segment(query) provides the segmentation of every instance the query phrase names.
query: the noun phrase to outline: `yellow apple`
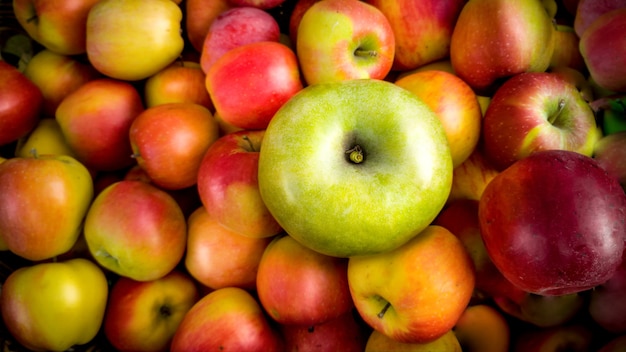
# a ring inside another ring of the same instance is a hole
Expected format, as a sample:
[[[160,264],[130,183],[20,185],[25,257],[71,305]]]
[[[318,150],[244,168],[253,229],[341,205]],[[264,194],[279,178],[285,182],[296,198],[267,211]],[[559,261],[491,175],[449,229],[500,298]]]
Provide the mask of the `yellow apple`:
[[[21,157],[27,157],[32,156],[35,151],[37,154],[68,155],[76,158],[76,155],[68,144],[62,132],[57,120],[53,118],[44,118],[40,120],[31,133],[19,141],[16,148],[16,156]]]

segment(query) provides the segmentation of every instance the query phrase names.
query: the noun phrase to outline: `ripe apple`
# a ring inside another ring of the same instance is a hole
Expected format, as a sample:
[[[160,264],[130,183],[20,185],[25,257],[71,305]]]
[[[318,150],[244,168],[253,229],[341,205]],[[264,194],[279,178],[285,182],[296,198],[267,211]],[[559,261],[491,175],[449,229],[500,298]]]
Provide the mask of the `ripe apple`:
[[[93,195],[93,187],[91,175],[85,166],[72,157],[63,155],[35,155],[27,158],[14,157],[0,164],[0,235],[10,251],[28,260],[37,261],[48,259],[68,251],[75,244],[80,232],[83,219],[90,205]]]
[[[319,324],[311,325],[302,325],[280,324],[279,328],[285,342],[285,351],[314,352],[326,351],[331,352],[335,351],[350,352],[363,352],[371,330],[366,324],[364,324],[356,312],[352,309],[336,318],[331,319]]]
[[[246,6],[232,8],[221,13],[212,21],[207,34],[204,40],[201,52],[200,63],[202,70],[206,73],[216,61],[228,51],[242,45],[256,42],[269,41],[278,42],[280,37],[280,29],[276,20],[267,12],[255,7]]]
[[[43,109],[43,117],[54,117],[57,107],[65,97],[87,82],[101,77],[101,75],[90,63],[81,61],[77,57],[58,54],[46,49],[44,49],[35,54],[27,64],[24,70],[24,75],[30,79],[34,84],[38,86],[42,93],[44,98]]]
[[[213,218],[227,228],[242,235],[255,238],[271,237],[279,233],[282,229],[268,209],[263,200],[260,193],[258,179],[258,166],[265,130],[257,130],[251,131],[245,130],[227,134],[221,137],[211,145],[202,158],[197,174],[198,179],[197,184],[198,192],[203,205]]]
[[[489,94],[500,81],[518,73],[533,71],[542,72],[548,68],[554,47],[555,30],[552,19],[542,1],[532,0],[509,1],[505,0],[473,0],[465,5],[459,15],[452,34],[450,46],[450,58],[456,74],[480,94]]]
[[[289,16],[289,21],[287,31],[289,38],[292,47],[297,47],[297,34],[299,25],[301,20],[303,16],[308,10],[312,5],[321,0],[297,0],[294,5]]]
[[[351,310],[354,306],[348,285],[347,270],[348,260],[344,258],[331,257],[312,250],[302,245],[290,236],[278,236],[267,247],[260,261],[257,274],[257,284],[256,289],[261,305],[271,318],[281,324],[306,325],[316,325],[338,317]]]
[[[203,106],[211,111],[214,110],[212,102],[205,85],[205,75],[198,62],[185,60],[178,60],[145,80],[143,97],[147,108],[162,104],[183,102],[188,103],[195,103]]]
[[[581,71],[586,71],[586,66],[579,48],[580,39],[571,24],[556,24],[556,29],[554,34],[555,38],[555,43],[553,53],[550,61],[549,68],[558,67],[569,67]]]
[[[295,53],[289,47],[277,42],[266,41],[242,45],[225,53],[211,67],[206,76],[206,86],[217,112],[224,121],[241,128],[248,129],[265,129],[277,110],[296,93],[302,89],[302,85],[298,63]]]
[[[362,1],[348,0],[329,0],[317,2],[310,6],[301,18],[297,33],[296,48],[297,56],[304,79],[308,85],[363,78],[382,79],[390,72],[393,63],[395,48],[394,34],[391,25],[383,13],[377,8]]]
[[[248,290],[255,290],[258,266],[265,249],[272,240],[272,237],[254,238],[239,234],[223,226],[201,205],[187,219],[187,244],[184,262],[186,270],[199,282],[208,288],[215,289],[226,287],[238,287]]]
[[[161,278],[144,282],[136,281],[126,277],[120,277],[112,285],[103,324],[103,331],[108,341],[119,351],[166,351],[169,347],[174,334],[180,323],[189,309],[199,300],[199,291],[191,277],[181,271],[175,270]]]
[[[39,351],[65,351],[76,345],[82,345],[91,341],[99,332],[106,309],[108,292],[107,280],[102,270],[90,260],[79,258],[64,261],[41,263],[19,268],[11,273],[3,283],[0,298],[0,307],[5,326],[16,341],[30,350]]]
[[[609,175],[617,179],[622,188],[626,189],[626,130],[606,135],[599,139],[594,146],[593,157],[599,163],[601,167],[605,169]]]
[[[350,257],[348,265],[348,277],[349,287],[356,307],[363,319],[374,329],[395,340],[406,343],[423,343],[432,341],[445,335],[455,324],[469,303],[474,288],[475,278],[472,260],[462,242],[448,230],[438,225],[430,225],[399,248],[373,255]]]
[[[394,339],[378,331],[374,330],[371,333],[367,341],[364,351],[367,352],[432,352],[436,351],[457,352],[461,352],[463,351],[461,346],[453,331],[450,330],[440,337],[428,342],[418,343],[405,343]]]
[[[182,10],[176,3],[170,0],[156,0],[147,2],[142,0],[101,0],[89,10],[86,28],[86,52],[90,62],[100,72],[112,78],[131,81],[142,80],[155,74],[170,64],[181,55],[184,45],[184,40],[181,33]]]
[[[447,204],[459,199],[466,199],[479,200],[486,186],[499,172],[484,155],[484,151],[481,147],[477,147],[463,163],[453,169],[452,184]]]
[[[594,0],[579,0],[574,14],[573,26],[578,37],[582,37],[587,28],[599,17],[604,14],[613,10],[626,7],[626,0],[604,0],[600,1]]]
[[[487,304],[475,304],[467,307],[454,326],[454,333],[464,351],[469,352],[508,352],[511,342],[511,330],[508,322],[503,314],[495,308]]]
[[[622,211],[626,205],[626,196],[616,179],[607,174],[593,158],[575,152],[562,150],[548,150],[534,153],[516,162],[496,176],[487,186],[479,202],[479,214],[481,233],[490,258],[506,278],[524,291],[541,295],[562,295],[584,291],[607,281],[614,273],[621,261],[626,230],[626,214]]]
[[[196,184],[200,165],[207,150],[219,137],[219,128],[210,111],[205,107],[195,103],[168,103],[147,108],[132,121],[128,132],[134,157],[140,167],[144,169],[154,184],[164,189],[172,190],[190,187]]]
[[[412,93],[390,82],[370,79],[345,81],[309,86],[288,101],[276,114],[267,128],[259,158],[259,188],[263,200],[271,213],[286,232],[305,245],[324,254],[341,257],[378,253],[399,247],[426,227],[441,210],[449,194],[452,172],[452,161],[444,129],[435,113]]]
[[[2,99],[0,102],[0,146],[14,142],[28,134],[37,124],[40,118],[43,107],[44,99],[41,90],[20,71],[15,67],[5,61],[0,60],[0,95]]]
[[[438,70],[426,70],[407,75],[395,81],[395,84],[414,93],[434,111],[442,122],[450,149],[454,168],[460,165],[472,154],[478,143],[481,132],[482,111],[476,95],[470,86],[454,74]]]
[[[85,218],[84,235],[90,252],[98,263],[103,267],[121,276],[128,277],[137,281],[149,281],[163,277],[177,266],[183,257],[186,243],[186,220],[179,205],[168,193],[150,184],[140,181],[121,180],[111,185],[96,196]]]
[[[52,118],[40,118],[36,125],[28,135],[17,141],[15,156],[26,158],[33,156],[33,153],[39,154],[66,155],[76,158],[76,155],[67,142],[56,119]]]
[[[622,8],[605,13],[590,24],[580,38],[579,48],[585,62],[590,75],[599,86],[610,91],[626,92],[626,6]],[[608,41],[607,38],[614,38]]]
[[[485,156],[490,159],[494,166],[501,170],[509,166],[514,162],[538,151],[544,150],[557,149],[574,151],[588,156],[592,154],[594,145],[601,135],[601,130],[597,127],[594,114],[589,105],[582,97],[577,88],[569,81],[558,75],[546,72],[530,72],[515,75],[506,81],[495,93],[484,116],[482,134]]]
[[[185,24],[184,22],[185,33],[190,44],[198,53],[202,52],[203,45],[205,38],[212,23],[221,13],[235,7],[229,0],[186,0],[184,3],[185,14],[184,18]]]
[[[411,70],[432,62],[449,57],[451,38],[456,21],[463,7],[467,1],[463,0],[456,0],[443,2],[436,0],[421,1],[401,0],[367,0],[366,2],[378,8],[387,18],[393,29],[395,40],[394,70],[404,71]]]
[[[136,162],[131,158],[132,152],[129,137],[129,130],[134,120],[144,109],[141,96],[132,84],[128,82],[107,78],[99,78],[86,83],[79,87],[62,100],[56,111],[56,118],[67,143],[77,156],[77,159],[90,169],[101,171],[119,170],[130,166]]]
[[[263,352],[282,351],[284,343],[276,328],[269,321],[257,300],[246,290],[234,287],[227,287],[212,291],[200,299],[187,313],[181,322],[173,338],[170,351],[175,352],[198,352],[214,350],[253,351]]]
[[[16,19],[29,36],[46,48],[61,55],[74,55],[86,53],[86,25],[88,12],[99,0],[13,0],[13,11]]]

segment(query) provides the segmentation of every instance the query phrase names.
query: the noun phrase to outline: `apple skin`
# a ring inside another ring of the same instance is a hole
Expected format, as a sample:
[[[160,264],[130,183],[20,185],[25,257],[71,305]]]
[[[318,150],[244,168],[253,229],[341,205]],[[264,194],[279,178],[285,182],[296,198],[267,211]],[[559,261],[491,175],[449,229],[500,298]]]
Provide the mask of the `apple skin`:
[[[356,307],[363,319],[374,329],[395,340],[406,343],[425,343],[439,338],[452,329],[470,301],[474,289],[475,277],[472,260],[462,242],[448,230],[441,226],[430,225],[399,248],[373,255],[350,257],[348,265],[348,277],[349,287]]]
[[[594,0],[579,0],[575,10],[573,22],[572,24],[578,37],[582,37],[587,28],[599,17],[606,13],[617,9],[626,7],[626,0],[604,0],[600,1]]]
[[[459,15],[452,34],[450,46],[450,59],[456,74],[473,88],[478,94],[488,95],[501,80],[521,72],[541,72],[547,70],[554,49],[555,31],[552,20],[541,1],[533,0],[512,1],[504,0],[472,0],[465,5]]]
[[[449,57],[451,39],[456,21],[462,9],[466,5],[467,0],[458,0],[442,2],[437,0],[423,1],[397,0],[393,1],[383,0],[367,0],[366,2],[378,8],[388,19],[393,29],[395,40],[395,51],[393,69],[400,71],[411,70],[432,62]]]
[[[88,63],[80,61],[74,57],[58,54],[46,49],[44,49],[35,54],[28,63],[24,70],[24,75],[30,79],[34,84],[38,86],[42,93],[44,98],[43,109],[42,113],[44,117],[54,117],[57,107],[65,97],[88,81],[101,77],[100,73]]]
[[[68,251],[75,243],[80,233],[83,219],[93,198],[93,187],[92,178],[87,168],[75,159],[69,156],[39,155],[27,158],[12,157],[0,165],[0,235],[10,251],[28,260],[37,261],[48,259]]]
[[[5,325],[13,338],[23,346],[34,351],[65,351],[76,345],[83,345],[94,339],[101,327],[107,303],[108,292],[107,279],[101,268],[88,259],[77,258],[61,262],[41,263],[19,268],[10,274],[3,283],[0,299],[1,314]]]
[[[199,169],[205,153],[208,149],[219,137],[219,128],[210,111],[203,106],[195,103],[167,103],[148,108],[136,116],[129,128],[128,134],[133,155],[140,167],[144,169],[154,184],[161,188],[169,190],[177,190],[194,186],[197,181]]]
[[[184,40],[181,34],[182,9],[172,0],[158,0],[147,2],[140,0],[101,0],[89,10],[86,27],[86,52],[90,62],[101,73],[112,78],[129,81],[135,81],[147,78],[158,72],[169,65],[181,55],[184,47]]]
[[[0,96],[2,96],[0,103],[0,145],[4,145],[18,140],[26,135],[35,128],[40,118],[43,107],[44,98],[41,90],[20,71],[15,67],[5,61],[0,61]]]
[[[67,143],[76,155],[78,160],[91,169],[99,171],[106,171],[119,170],[130,166],[135,163],[132,157],[132,151],[129,138],[129,130],[133,121],[144,109],[142,99],[135,87],[128,82],[107,78],[100,78],[88,82],[79,87],[62,100],[57,109],[55,116]]]
[[[227,0],[186,0],[184,3],[185,14],[184,19],[184,26],[187,39],[192,47],[200,54],[202,51],[205,38],[212,23],[220,14],[230,9],[236,7]]]
[[[286,1],[284,0],[229,0],[230,3],[236,6],[241,7],[252,7],[260,9],[267,10],[274,8],[280,5]]]
[[[57,120],[53,118],[41,118],[27,136],[19,140],[16,146],[15,156],[20,157],[32,157],[34,152],[38,154],[67,155],[76,158],[76,154],[67,143]]]
[[[248,290],[256,290],[256,280],[259,263],[266,247],[272,242],[273,237],[253,238],[239,234],[223,226],[202,206],[193,211],[188,218],[187,244],[184,262],[185,267],[192,277],[206,287],[213,289],[228,287],[238,287]]]
[[[626,7],[608,12],[599,17],[592,23],[587,28],[580,38],[579,47],[582,56],[589,71],[590,77],[601,87],[611,91],[622,92],[626,92]],[[615,38],[607,42],[606,38]]]
[[[327,255],[343,257],[378,253],[399,247],[426,227],[437,215],[447,199],[451,184],[452,161],[443,126],[435,113],[412,93],[390,82],[368,79],[362,79],[309,86],[288,101],[276,114],[266,130],[259,158],[259,189],[265,204],[285,231],[305,245]],[[349,159],[359,153],[353,148],[361,148],[363,160],[360,164]]]
[[[526,292],[549,296],[562,295],[584,291],[607,281],[613,274],[621,262],[624,245],[626,195],[616,179],[607,174],[593,158],[571,151],[549,150],[534,153],[516,162],[496,176],[487,186],[479,202],[479,214],[481,233],[489,255],[495,265],[509,281]]]
[[[179,205],[168,193],[150,184],[140,181],[121,180],[107,187],[96,196],[85,218],[84,234],[90,253],[101,266],[121,276],[128,277],[137,281],[149,281],[163,277],[177,266],[183,257],[186,244],[186,220]]]
[[[557,24],[555,32],[555,41],[554,50],[550,61],[549,68],[560,67],[570,67],[579,71],[584,72],[586,71],[586,65],[583,57],[579,49],[579,45],[580,39],[571,25],[567,24]]]
[[[218,114],[226,122],[244,129],[265,129],[275,113],[281,106],[303,87],[297,60],[295,53],[289,47],[277,42],[266,41],[242,45],[227,52],[214,63],[206,75],[206,86]],[[234,75],[239,79],[233,80]]]
[[[152,76],[146,79],[143,94],[146,108],[168,103],[195,103],[203,106],[212,112],[214,109],[211,99],[206,89],[205,82],[205,75],[198,62],[185,60],[178,60]]]
[[[594,146],[593,157],[611,176],[616,178],[622,187],[622,188],[626,189],[626,131],[621,131],[612,134],[608,134],[599,139]]]
[[[464,162],[453,170],[452,184],[449,196],[446,203],[450,203],[460,199],[466,199],[479,200],[487,185],[500,171],[493,166],[489,160],[487,160],[481,147],[477,147]]]
[[[383,13],[375,7],[364,2],[351,0],[331,0],[317,2],[311,5],[301,18],[297,33],[296,48],[297,55],[304,79],[308,85],[333,82],[352,79],[384,79],[392,68],[395,49],[395,39],[391,25]]]
[[[602,134],[596,123],[595,116],[588,103],[582,97],[579,91],[572,83],[561,76],[547,72],[529,72],[515,75],[498,88],[491,100],[482,122],[482,138],[485,155],[497,169],[503,170],[514,162],[538,151],[556,149],[574,151],[591,157],[594,145]]]
[[[313,352],[321,352],[325,351],[330,352],[338,351],[347,352],[363,352],[369,335],[371,332],[371,328],[362,322],[359,316],[353,309],[340,316],[315,325],[302,325],[280,324],[279,329],[285,342],[285,351]]]
[[[267,247],[259,263],[256,289],[261,305],[271,318],[281,324],[298,325],[316,325],[337,317],[351,310],[354,306],[348,284],[347,271],[348,259],[332,257],[314,251],[304,246],[289,236],[278,236]]]
[[[220,350],[270,352],[283,350],[284,342],[277,329],[269,321],[257,300],[246,290],[234,287],[227,287],[212,291],[201,298],[187,313],[181,322],[173,338],[170,351],[175,352],[184,352]]]
[[[264,137],[266,130],[257,130],[251,131],[246,130],[226,134],[214,142],[204,154],[199,167],[197,186],[200,198],[207,211],[220,223],[227,228],[244,236],[256,238],[270,237],[280,233],[282,229],[265,204],[260,193],[258,179],[258,165]]]
[[[436,70],[428,70],[413,73],[395,81],[395,84],[408,90],[415,94],[431,108],[440,119],[445,130],[452,157],[453,169],[461,164],[472,154],[478,143],[481,133],[482,111],[476,95],[469,85],[452,73]]]
[[[144,282],[140,282],[124,277],[119,277],[112,285],[103,324],[103,331],[108,341],[119,351],[167,351],[176,330],[187,312],[199,299],[199,290],[191,277],[180,271],[174,270],[162,278]]]
[[[404,343],[391,338],[375,330],[369,336],[364,352],[432,352],[436,351],[457,352],[462,352],[461,346],[452,329],[442,336],[432,341],[423,343]]]
[[[312,5],[321,0],[299,0],[295,2],[295,3],[291,12],[288,25],[288,32],[289,40],[292,46],[297,48],[297,34],[299,25],[303,15]]]
[[[61,55],[74,55],[86,53],[86,25],[88,12],[99,0],[13,0],[13,11],[16,19],[29,36],[46,48]]]
[[[280,29],[276,20],[267,12],[258,8],[246,6],[247,7],[236,7],[225,11],[221,13],[213,20],[206,36],[204,40],[201,52],[200,63],[202,70],[206,73],[216,61],[228,51],[242,45],[256,42],[269,41],[278,42],[280,37]]]
[[[626,305],[623,298],[626,293],[626,261],[623,260],[626,258],[626,250],[620,265],[616,271],[609,280],[596,287],[591,291],[588,309],[590,315],[593,321],[609,332],[616,334],[622,334],[626,333]]]
[[[503,314],[495,308],[487,304],[478,304],[468,306],[458,320],[453,330],[456,337],[465,352],[508,352],[511,342],[511,330],[508,322]]]
[[[511,350],[514,352],[541,352],[546,350],[555,351],[567,350],[574,351],[592,351],[592,345],[594,336],[589,326],[582,324],[571,324],[569,325],[562,325],[550,328],[535,330],[531,330],[522,334],[512,343]]]
[[[530,293],[526,293],[519,297],[513,297],[504,295],[493,297],[493,301],[498,309],[510,316],[537,327],[544,328],[554,327],[564,325],[570,322],[578,316],[583,310],[588,301],[582,293],[576,293],[551,296],[538,295]]]

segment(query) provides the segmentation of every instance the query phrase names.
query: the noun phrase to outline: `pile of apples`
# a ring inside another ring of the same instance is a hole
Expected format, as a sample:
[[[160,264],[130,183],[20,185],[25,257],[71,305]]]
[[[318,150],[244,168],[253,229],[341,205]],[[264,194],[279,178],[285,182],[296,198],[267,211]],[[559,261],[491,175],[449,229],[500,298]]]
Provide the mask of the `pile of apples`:
[[[0,308],[5,329],[22,349],[60,351],[98,344],[103,350],[136,351],[558,351],[624,351],[626,347],[626,193],[626,0],[12,0],[18,26],[9,40],[2,36],[0,71],[0,256],[5,263],[16,263],[1,285]]]

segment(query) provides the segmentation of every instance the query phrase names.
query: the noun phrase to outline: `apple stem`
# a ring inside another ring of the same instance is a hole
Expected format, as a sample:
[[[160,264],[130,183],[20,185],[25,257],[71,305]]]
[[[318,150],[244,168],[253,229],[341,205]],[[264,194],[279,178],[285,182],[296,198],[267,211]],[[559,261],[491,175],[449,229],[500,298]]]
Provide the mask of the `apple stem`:
[[[390,307],[391,305],[389,301],[387,301],[385,305],[382,309],[377,315],[378,318],[382,319],[386,312]]]
[[[353,53],[358,57],[375,57],[379,54],[376,51],[372,50],[366,50],[358,49]]]
[[[349,158],[353,163],[358,164],[363,162],[364,158],[363,151],[360,145],[355,145],[354,147],[346,151],[346,154],[349,154]]]
[[[566,103],[564,99],[560,99],[558,103],[558,111],[549,118],[549,122],[553,124],[557,120],[561,113],[564,109]]]
[[[242,138],[246,141],[247,141],[249,145],[250,151],[255,152],[256,152],[256,149],[255,149],[253,144],[247,135],[244,135]]]
[[[30,154],[31,154],[33,158],[37,159],[38,157],[38,153],[36,148],[32,148],[31,150],[30,148]]]
[[[36,14],[26,19],[26,23],[30,23],[34,21],[37,21],[38,17]]]

